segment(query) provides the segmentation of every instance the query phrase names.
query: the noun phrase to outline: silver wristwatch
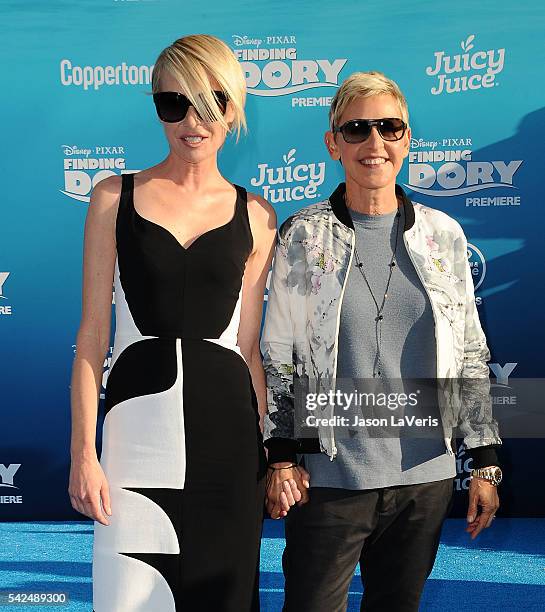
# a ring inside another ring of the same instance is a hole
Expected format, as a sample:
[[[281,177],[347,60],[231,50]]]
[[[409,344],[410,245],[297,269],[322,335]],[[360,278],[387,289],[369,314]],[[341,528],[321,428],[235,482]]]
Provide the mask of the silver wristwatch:
[[[492,485],[497,486],[501,483],[502,479],[502,470],[497,466],[484,467],[486,468],[473,469],[471,472],[471,477],[479,477],[488,480]]]

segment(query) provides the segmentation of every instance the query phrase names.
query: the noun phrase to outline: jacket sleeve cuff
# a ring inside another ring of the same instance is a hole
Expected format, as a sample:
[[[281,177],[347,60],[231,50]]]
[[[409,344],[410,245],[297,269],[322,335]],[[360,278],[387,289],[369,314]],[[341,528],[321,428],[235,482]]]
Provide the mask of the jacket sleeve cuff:
[[[501,465],[496,450],[500,445],[488,445],[486,446],[478,447],[470,449],[466,447],[466,451],[472,459],[472,468],[476,469],[489,466],[496,466],[501,467]]]
[[[268,465],[280,462],[288,462],[297,463],[297,450],[298,444],[296,440],[285,438],[273,437],[265,441],[264,445],[268,450]]]

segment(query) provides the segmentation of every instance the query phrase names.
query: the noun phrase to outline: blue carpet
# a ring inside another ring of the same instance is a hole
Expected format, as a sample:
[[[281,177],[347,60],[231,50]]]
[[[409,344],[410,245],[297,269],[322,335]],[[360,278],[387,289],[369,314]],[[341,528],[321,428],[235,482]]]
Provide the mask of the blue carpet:
[[[436,562],[423,594],[421,610],[425,612],[454,612],[490,609],[545,611],[545,519],[507,519],[497,518],[493,526],[472,542],[465,532],[463,519],[450,519],[446,521]],[[72,612],[91,612],[91,575],[92,527],[89,522],[37,522],[33,523],[0,523],[0,590],[13,589],[24,591],[66,591],[71,601],[67,606],[0,606],[0,610],[60,610]],[[281,567],[281,554],[284,544],[282,522],[267,520],[264,529],[261,560],[261,599],[263,612],[277,612],[281,610],[283,582]],[[358,610],[362,589],[358,568],[351,585],[348,608],[350,612]]]

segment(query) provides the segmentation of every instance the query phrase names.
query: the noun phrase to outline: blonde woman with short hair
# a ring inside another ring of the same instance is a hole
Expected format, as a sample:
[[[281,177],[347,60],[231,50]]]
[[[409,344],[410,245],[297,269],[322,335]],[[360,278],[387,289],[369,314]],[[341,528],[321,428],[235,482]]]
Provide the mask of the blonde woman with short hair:
[[[241,612],[258,609],[257,579],[264,490],[265,458],[260,424],[265,410],[265,383],[258,342],[266,277],[272,258],[276,224],[274,210],[265,200],[228,181],[219,171],[216,157],[228,133],[244,130],[245,80],[239,63],[227,45],[211,35],[181,37],[160,53],[153,74],[153,101],[170,148],[165,160],[136,174],[109,177],[96,185],[92,194],[85,227],[83,305],[72,378],[72,460],[69,490],[73,508],[94,519],[93,582],[93,612],[171,612],[182,610]],[[98,392],[101,385],[103,361],[110,342],[112,283],[115,287],[115,339],[107,385],[100,461],[95,449]]]

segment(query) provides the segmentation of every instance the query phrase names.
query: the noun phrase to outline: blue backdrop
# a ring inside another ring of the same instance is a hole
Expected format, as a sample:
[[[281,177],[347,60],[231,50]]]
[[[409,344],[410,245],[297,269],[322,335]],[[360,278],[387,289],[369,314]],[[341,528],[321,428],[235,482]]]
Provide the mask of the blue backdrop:
[[[493,1],[445,3],[366,0],[274,2],[252,1],[97,0],[75,3],[61,1],[0,3],[3,36],[2,157],[3,180],[0,219],[0,319],[1,343],[0,514],[10,520],[82,518],[72,510],[67,496],[70,435],[69,385],[75,340],[80,318],[83,226],[92,185],[109,174],[137,171],[161,161],[168,149],[150,97],[152,65],[160,50],[184,34],[207,32],[230,44],[245,69],[249,92],[247,106],[249,134],[236,144],[231,139],[221,151],[220,165],[226,177],[271,200],[281,222],[297,208],[327,197],[342,178],[341,167],[329,159],[323,142],[330,100],[341,81],[356,70],[381,70],[399,83],[408,100],[413,136],[410,154],[399,179],[414,200],[444,210],[460,221],[468,237],[479,311],[492,350],[491,376],[506,384],[509,377],[542,377],[545,331],[542,264],[544,205],[538,182],[544,170],[542,148],[545,131],[543,44],[545,5],[537,0],[510,4]],[[505,515],[545,516],[545,491],[540,487],[543,440],[504,440],[505,484],[500,491]],[[461,453],[457,488],[466,489],[469,464]],[[466,500],[459,495],[453,512],[464,512]]]

